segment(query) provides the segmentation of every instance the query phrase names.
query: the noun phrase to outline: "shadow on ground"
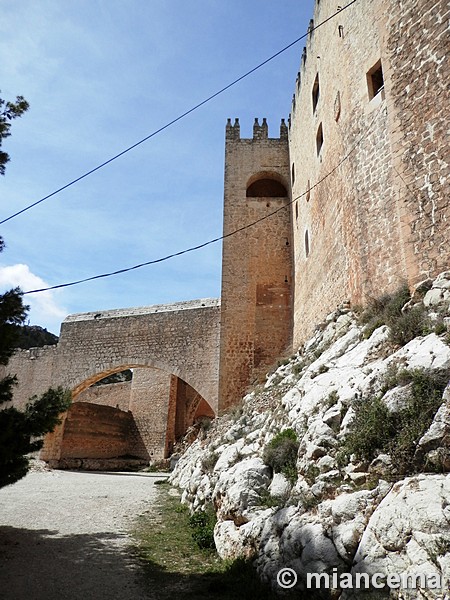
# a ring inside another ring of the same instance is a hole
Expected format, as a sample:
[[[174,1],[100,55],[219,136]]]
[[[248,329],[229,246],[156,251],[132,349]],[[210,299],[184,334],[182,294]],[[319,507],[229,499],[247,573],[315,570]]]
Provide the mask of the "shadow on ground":
[[[34,530],[24,529],[7,526],[0,526],[0,597],[4,600],[107,600],[139,600],[147,598],[141,569],[136,565],[136,561],[125,544],[126,537],[108,533],[61,535],[48,529]]]
[[[36,530],[24,529],[7,526],[0,526],[0,599],[6,600],[172,600],[177,597],[198,600],[212,599],[225,600],[269,600],[280,598],[248,574],[249,565],[237,563],[226,573],[185,574],[170,572],[153,562],[140,560],[136,552],[126,544],[128,537],[107,533],[61,535],[56,531],[46,529]],[[298,591],[294,597],[300,600],[313,598]]]
[[[146,561],[144,567],[148,589],[154,592],[159,591],[153,597],[159,600],[172,600],[177,597],[187,598],[191,600],[204,600],[208,599],[227,600],[275,600],[280,598],[302,600],[316,600],[318,596],[311,591],[303,592],[298,589],[287,591],[282,590],[277,594],[259,580],[250,561],[242,560],[235,561],[225,572],[217,572],[197,574],[185,574],[168,571],[153,561]]]

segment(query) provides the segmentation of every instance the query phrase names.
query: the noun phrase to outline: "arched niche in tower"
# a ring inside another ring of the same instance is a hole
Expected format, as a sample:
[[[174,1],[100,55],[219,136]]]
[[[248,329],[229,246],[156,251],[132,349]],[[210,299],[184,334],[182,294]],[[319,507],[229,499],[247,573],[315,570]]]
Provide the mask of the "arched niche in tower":
[[[270,172],[261,172],[252,176],[247,183],[246,190],[246,198],[267,198],[269,197],[284,198],[288,196],[288,190],[282,177],[276,173]]]

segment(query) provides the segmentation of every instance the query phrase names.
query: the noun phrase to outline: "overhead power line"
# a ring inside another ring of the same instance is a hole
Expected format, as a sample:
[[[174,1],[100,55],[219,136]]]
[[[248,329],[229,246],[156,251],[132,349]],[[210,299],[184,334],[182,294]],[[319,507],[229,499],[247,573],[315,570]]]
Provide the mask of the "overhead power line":
[[[133,266],[102,274],[97,275],[71,282],[25,292],[23,295],[54,290],[73,286],[95,280],[109,277],[124,273],[144,267],[163,262],[182,255],[195,251],[231,237],[254,226],[291,206],[309,192],[316,188],[337,171],[340,166],[348,159],[357,148],[366,138],[377,118],[381,109],[385,108],[385,105],[381,104],[368,126],[348,152],[333,168],[307,190],[279,208],[248,224],[238,228],[228,233],[197,245],[160,258],[144,262]]]
[[[276,58],[305,38],[311,33],[332,19],[338,14],[349,7],[354,4],[357,0],[352,0],[329,17],[315,26],[311,28],[304,34],[274,54],[245,73],[186,111],[132,145],[88,171],[47,195],[0,221],[0,225],[5,223],[22,214],[82,180],[116,160],[173,125],[211,101]]]

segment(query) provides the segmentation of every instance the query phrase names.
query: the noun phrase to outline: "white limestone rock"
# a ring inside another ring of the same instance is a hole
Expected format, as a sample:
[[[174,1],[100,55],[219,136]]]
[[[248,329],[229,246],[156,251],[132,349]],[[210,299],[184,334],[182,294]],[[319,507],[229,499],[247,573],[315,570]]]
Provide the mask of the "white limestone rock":
[[[213,493],[213,498],[217,511],[218,519],[223,520],[232,520],[238,525],[250,521],[252,511],[261,506],[261,494],[269,487],[271,476],[269,467],[259,458],[248,458],[234,465],[229,469],[221,473]]]
[[[286,499],[288,498],[292,488],[292,485],[282,473],[275,473],[271,482],[268,490],[270,494],[273,498]]]
[[[362,572],[372,574],[377,573],[448,574],[450,570],[450,552],[446,551],[450,546],[450,475],[425,475],[421,474],[404,480],[395,484],[373,513],[363,534],[353,561],[352,575]],[[429,598],[438,598],[441,593],[437,590],[428,589]],[[342,600],[359,597],[348,591],[343,591]]]
[[[250,558],[254,557],[257,551],[258,544],[264,524],[272,512],[270,508],[255,514],[251,522],[238,526],[232,520],[219,521],[214,528],[214,541],[216,546],[217,552],[222,559],[234,559],[240,557]]]
[[[367,523],[375,508],[383,496],[388,491],[390,486],[382,481],[375,490],[363,490],[348,494],[342,494],[335,499],[323,502],[318,508],[321,520],[327,533],[332,539],[338,553],[346,562],[351,560],[357,548]]]
[[[219,473],[225,470],[235,464],[239,460],[242,450],[244,446],[244,439],[241,438],[236,442],[227,446],[223,446],[215,451],[220,455],[214,467],[214,472]]]

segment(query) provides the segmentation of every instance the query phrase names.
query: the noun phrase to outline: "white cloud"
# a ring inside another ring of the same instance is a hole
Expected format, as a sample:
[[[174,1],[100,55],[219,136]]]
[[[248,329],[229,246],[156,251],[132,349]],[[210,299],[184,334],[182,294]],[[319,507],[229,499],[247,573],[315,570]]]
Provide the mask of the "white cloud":
[[[67,314],[66,309],[58,303],[55,297],[55,292],[51,291],[48,291],[24,296],[24,303],[30,306],[28,318],[31,324],[40,325],[55,333],[59,333],[60,324]],[[38,276],[32,273],[27,264],[17,264],[9,266],[0,267],[0,287],[4,290],[19,286],[22,291],[26,291],[48,287],[48,284]]]

